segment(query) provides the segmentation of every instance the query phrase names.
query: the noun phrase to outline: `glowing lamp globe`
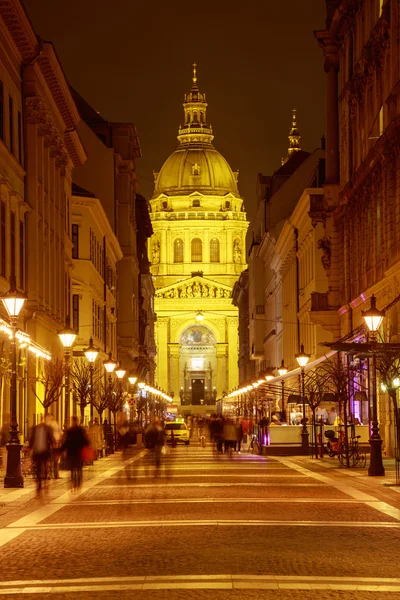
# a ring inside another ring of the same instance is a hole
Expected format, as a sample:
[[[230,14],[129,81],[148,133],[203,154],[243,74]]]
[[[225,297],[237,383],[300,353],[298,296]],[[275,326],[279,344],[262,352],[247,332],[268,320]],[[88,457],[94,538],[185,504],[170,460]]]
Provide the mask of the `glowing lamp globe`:
[[[89,347],[85,350],[84,351],[85,356],[88,361],[93,364],[96,360],[99,353],[99,351],[93,344],[93,338],[90,338],[89,343]]]
[[[267,382],[270,381],[275,377],[274,373],[274,369],[272,368],[268,368],[265,373],[264,377]]]
[[[69,319],[67,319],[66,327],[58,333],[58,335],[65,349],[66,348],[71,348],[75,341],[77,335],[75,331],[70,327],[69,323]]]
[[[284,365],[284,361],[282,358],[281,364],[278,369],[278,372],[280,376],[281,376],[285,375],[288,371],[288,368]]]
[[[134,385],[136,383],[137,379],[137,377],[135,376],[130,375],[129,377],[128,375],[128,380],[130,384],[130,385]]]
[[[203,321],[204,320],[204,316],[202,312],[203,311],[198,311],[195,316],[196,321],[199,322]]]
[[[303,368],[306,366],[310,358],[310,354],[305,353],[303,344],[301,344],[300,351],[300,352],[295,355],[295,357],[300,367]]]
[[[11,278],[10,285],[10,290],[1,298],[4,306],[10,318],[17,318],[23,306],[26,299],[26,295],[16,289],[15,278]]]
[[[118,369],[115,370],[115,375],[116,373],[117,378],[121,380],[125,375],[126,371],[127,370],[123,369],[121,365],[119,365]]]
[[[104,365],[105,370],[106,368],[107,373],[112,374],[115,369],[117,365],[116,360],[115,362],[112,358],[112,354],[110,351],[108,359],[103,363]]]
[[[373,294],[371,297],[371,305],[369,310],[361,312],[369,331],[372,333],[377,332],[382,322],[384,317],[384,313],[376,308],[376,299]]]

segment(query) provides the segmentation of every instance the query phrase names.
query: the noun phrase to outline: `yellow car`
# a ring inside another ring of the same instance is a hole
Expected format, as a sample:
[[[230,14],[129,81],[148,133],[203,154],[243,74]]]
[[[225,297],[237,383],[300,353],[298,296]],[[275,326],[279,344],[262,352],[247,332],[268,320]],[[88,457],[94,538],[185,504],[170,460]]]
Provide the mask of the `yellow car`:
[[[165,426],[166,442],[171,444],[172,432],[173,432],[175,442],[182,442],[189,446],[190,440],[190,432],[188,428],[183,419],[176,419],[175,421],[166,423]]]

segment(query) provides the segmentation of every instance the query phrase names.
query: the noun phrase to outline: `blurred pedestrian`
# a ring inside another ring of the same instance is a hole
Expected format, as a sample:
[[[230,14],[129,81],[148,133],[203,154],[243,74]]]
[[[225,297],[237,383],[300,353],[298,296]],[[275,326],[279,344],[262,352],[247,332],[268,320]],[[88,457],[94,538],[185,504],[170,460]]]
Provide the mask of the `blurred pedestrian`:
[[[243,427],[241,423],[239,418],[237,418],[235,422],[235,431],[236,435],[235,448],[235,452],[238,452],[238,454],[241,454],[241,446],[243,438]]]
[[[228,452],[230,455],[234,450],[236,442],[236,433],[235,426],[229,418],[225,423],[223,429],[223,435],[225,448],[225,452]]]
[[[72,425],[66,432],[65,438],[61,447],[61,451],[66,451],[67,464],[71,472],[71,482],[73,490],[77,490],[80,488],[82,481],[82,471],[83,461],[82,452],[83,448],[90,446],[89,439],[85,430],[83,427],[79,425],[77,416],[72,416]]]
[[[153,453],[156,470],[160,467],[161,462],[161,458],[162,448],[165,442],[165,432],[158,417],[156,417],[153,421],[148,427],[145,432],[145,437],[146,447]]]
[[[60,426],[58,422],[50,412],[46,418],[46,423],[50,428],[52,435],[52,447],[51,458],[52,476],[56,479],[60,479],[59,471],[60,453],[60,449],[62,441],[62,431]]]
[[[53,438],[51,429],[44,421],[35,426],[32,430],[29,445],[32,452],[32,460],[34,464],[34,469],[37,485],[37,493],[40,493],[48,476],[48,464],[51,457]]]

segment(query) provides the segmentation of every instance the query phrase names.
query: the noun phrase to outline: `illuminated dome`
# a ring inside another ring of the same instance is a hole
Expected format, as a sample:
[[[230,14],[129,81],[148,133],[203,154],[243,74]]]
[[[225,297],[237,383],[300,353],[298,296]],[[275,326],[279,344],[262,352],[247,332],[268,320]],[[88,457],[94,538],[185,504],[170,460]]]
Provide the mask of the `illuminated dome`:
[[[178,147],[165,162],[159,173],[155,173],[155,187],[153,199],[164,193],[169,196],[185,196],[197,191],[205,195],[220,196],[231,194],[240,198],[237,186],[237,172],[233,172],[224,157],[214,148],[212,141],[214,136],[211,125],[207,124],[206,117],[207,102],[205,94],[199,91],[197,84],[196,64],[194,64],[192,89],[185,97],[183,105],[184,111],[184,125],[179,127],[178,137],[179,143]]]
[[[195,191],[205,194],[222,195],[229,193],[239,196],[236,179],[237,175],[233,173],[229,165],[222,155],[210,144],[205,147],[188,147],[181,145],[166,161],[160,171],[156,176],[154,196],[162,194],[173,195],[188,195]]]

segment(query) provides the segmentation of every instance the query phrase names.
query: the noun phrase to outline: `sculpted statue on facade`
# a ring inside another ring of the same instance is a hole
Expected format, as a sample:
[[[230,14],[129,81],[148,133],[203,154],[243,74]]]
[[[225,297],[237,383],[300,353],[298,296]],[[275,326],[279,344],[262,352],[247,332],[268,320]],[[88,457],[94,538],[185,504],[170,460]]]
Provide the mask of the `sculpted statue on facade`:
[[[201,287],[199,283],[197,282],[193,284],[193,296],[197,298],[201,297]]]
[[[240,240],[236,239],[235,240],[233,244],[233,261],[236,263],[241,263],[242,259],[242,250]]]
[[[331,243],[330,239],[326,236],[322,237],[324,238],[319,239],[317,244],[317,248],[322,250],[323,254],[321,258],[322,265],[325,270],[329,270],[331,265]]]
[[[188,298],[193,297],[193,291],[192,286],[187,286],[186,289],[187,296]]]
[[[160,244],[159,240],[155,240],[152,251],[152,264],[154,265],[159,264],[160,260]]]

